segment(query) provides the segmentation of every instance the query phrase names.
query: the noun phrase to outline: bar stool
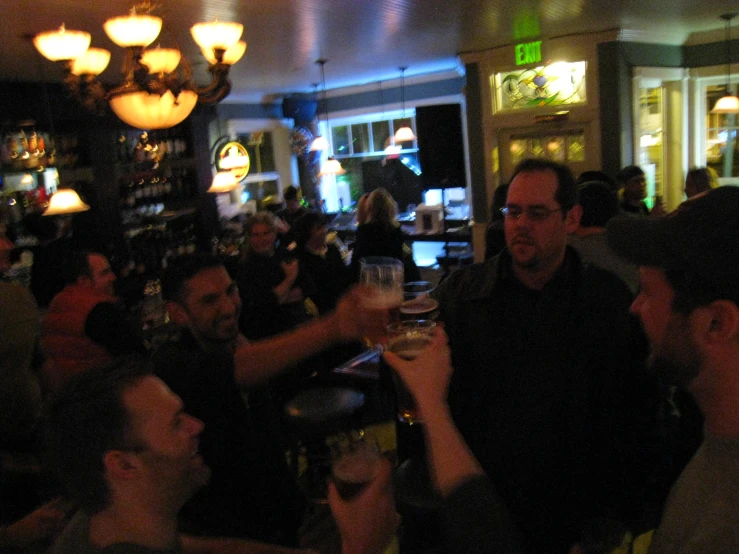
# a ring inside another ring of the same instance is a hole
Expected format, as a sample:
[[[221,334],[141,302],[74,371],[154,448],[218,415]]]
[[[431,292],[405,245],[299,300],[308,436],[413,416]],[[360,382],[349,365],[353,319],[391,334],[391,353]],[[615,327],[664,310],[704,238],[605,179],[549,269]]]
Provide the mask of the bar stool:
[[[290,464],[298,478],[298,482],[308,499],[319,504],[326,504],[326,481],[331,469],[331,452],[326,440],[333,435],[361,429],[360,411],[365,402],[364,394],[354,389],[342,387],[317,387],[302,392],[286,403],[283,414],[291,437]]]

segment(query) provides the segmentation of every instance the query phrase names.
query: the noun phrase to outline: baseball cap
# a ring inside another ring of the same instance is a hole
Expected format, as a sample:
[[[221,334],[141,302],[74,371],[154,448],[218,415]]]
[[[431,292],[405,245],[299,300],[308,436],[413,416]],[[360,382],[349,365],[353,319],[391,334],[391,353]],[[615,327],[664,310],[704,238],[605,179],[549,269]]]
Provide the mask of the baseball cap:
[[[704,286],[716,291],[739,291],[739,187],[725,186],[702,193],[682,203],[674,212],[658,218],[637,218],[626,214],[612,219],[607,226],[607,241],[613,250],[626,259],[640,265],[660,268],[666,270],[680,270],[687,271],[696,276]]]

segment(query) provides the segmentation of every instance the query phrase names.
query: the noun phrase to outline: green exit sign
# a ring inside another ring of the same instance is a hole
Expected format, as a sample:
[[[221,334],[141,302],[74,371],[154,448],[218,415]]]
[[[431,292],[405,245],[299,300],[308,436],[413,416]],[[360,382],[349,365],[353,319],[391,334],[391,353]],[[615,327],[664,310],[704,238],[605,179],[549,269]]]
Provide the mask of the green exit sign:
[[[534,42],[517,44],[515,47],[515,62],[517,66],[541,62],[542,58],[541,49],[541,45],[542,41],[536,41]]]

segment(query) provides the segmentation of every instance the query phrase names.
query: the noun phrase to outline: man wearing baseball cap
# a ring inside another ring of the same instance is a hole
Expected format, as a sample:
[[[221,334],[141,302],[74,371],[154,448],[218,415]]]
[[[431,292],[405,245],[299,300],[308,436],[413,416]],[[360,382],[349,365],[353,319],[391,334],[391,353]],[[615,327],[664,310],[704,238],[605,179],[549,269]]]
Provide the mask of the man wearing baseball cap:
[[[695,399],[705,417],[704,440],[698,451],[672,488],[649,554],[683,554],[739,552],[739,188],[721,187],[692,198],[666,217],[637,219],[619,217],[608,223],[608,242],[616,252],[640,266],[641,290],[630,309],[641,321],[651,346],[650,365],[666,379],[685,388]]]

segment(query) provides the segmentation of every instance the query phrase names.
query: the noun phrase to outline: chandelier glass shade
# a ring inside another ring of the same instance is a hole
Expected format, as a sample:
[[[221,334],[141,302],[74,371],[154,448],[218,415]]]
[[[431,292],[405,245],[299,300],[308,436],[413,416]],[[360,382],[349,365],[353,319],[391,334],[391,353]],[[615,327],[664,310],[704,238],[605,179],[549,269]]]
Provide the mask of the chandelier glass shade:
[[[77,76],[86,75],[96,76],[103,72],[108,65],[110,60],[111,55],[109,51],[101,48],[88,48],[82,55],[72,60],[71,73]]]
[[[34,44],[37,49],[43,56],[52,61],[61,61],[74,59],[85,53],[89,46],[91,41],[91,37],[90,33],[81,31],[67,30],[64,24],[58,30],[45,32],[37,34],[33,40]]]
[[[736,13],[722,14],[721,18],[726,21],[726,34],[725,41],[726,51],[727,73],[726,91],[724,96],[718,100],[711,111],[711,113],[718,114],[735,114],[739,113],[739,98],[731,92],[731,29],[731,20],[737,15]]]
[[[48,208],[43,212],[43,216],[61,215],[75,213],[89,210],[90,206],[81,200],[79,196],[75,190],[65,188],[63,189],[58,189],[51,197]]]
[[[193,37],[210,63],[208,70],[211,75],[211,83],[199,88],[194,80],[190,63],[176,48],[146,48],[158,38],[162,27],[162,19],[148,13],[155,8],[150,0],[143,0],[126,16],[115,17],[106,21],[103,26],[108,37],[116,44],[126,49],[123,67],[123,83],[107,88],[95,78],[107,67],[111,52],[97,48],[89,48],[90,36],[87,32],[67,30],[63,25],[59,30],[37,34],[33,41],[39,52],[50,60],[64,62],[67,71],[65,83],[70,92],[88,109],[101,113],[108,104],[116,115],[128,124],[141,129],[159,129],[171,127],[184,120],[192,111],[198,102],[209,104],[220,102],[230,93],[231,84],[228,78],[230,66],[238,61],[246,50],[246,43],[240,40],[243,24],[217,21],[197,24],[190,29]]]
[[[113,112],[123,121],[133,127],[141,129],[166,129],[181,123],[191,113],[198,101],[198,96],[194,91],[182,90],[176,98],[172,92],[168,90],[161,95],[140,91],[117,95],[110,98],[110,106]]]

